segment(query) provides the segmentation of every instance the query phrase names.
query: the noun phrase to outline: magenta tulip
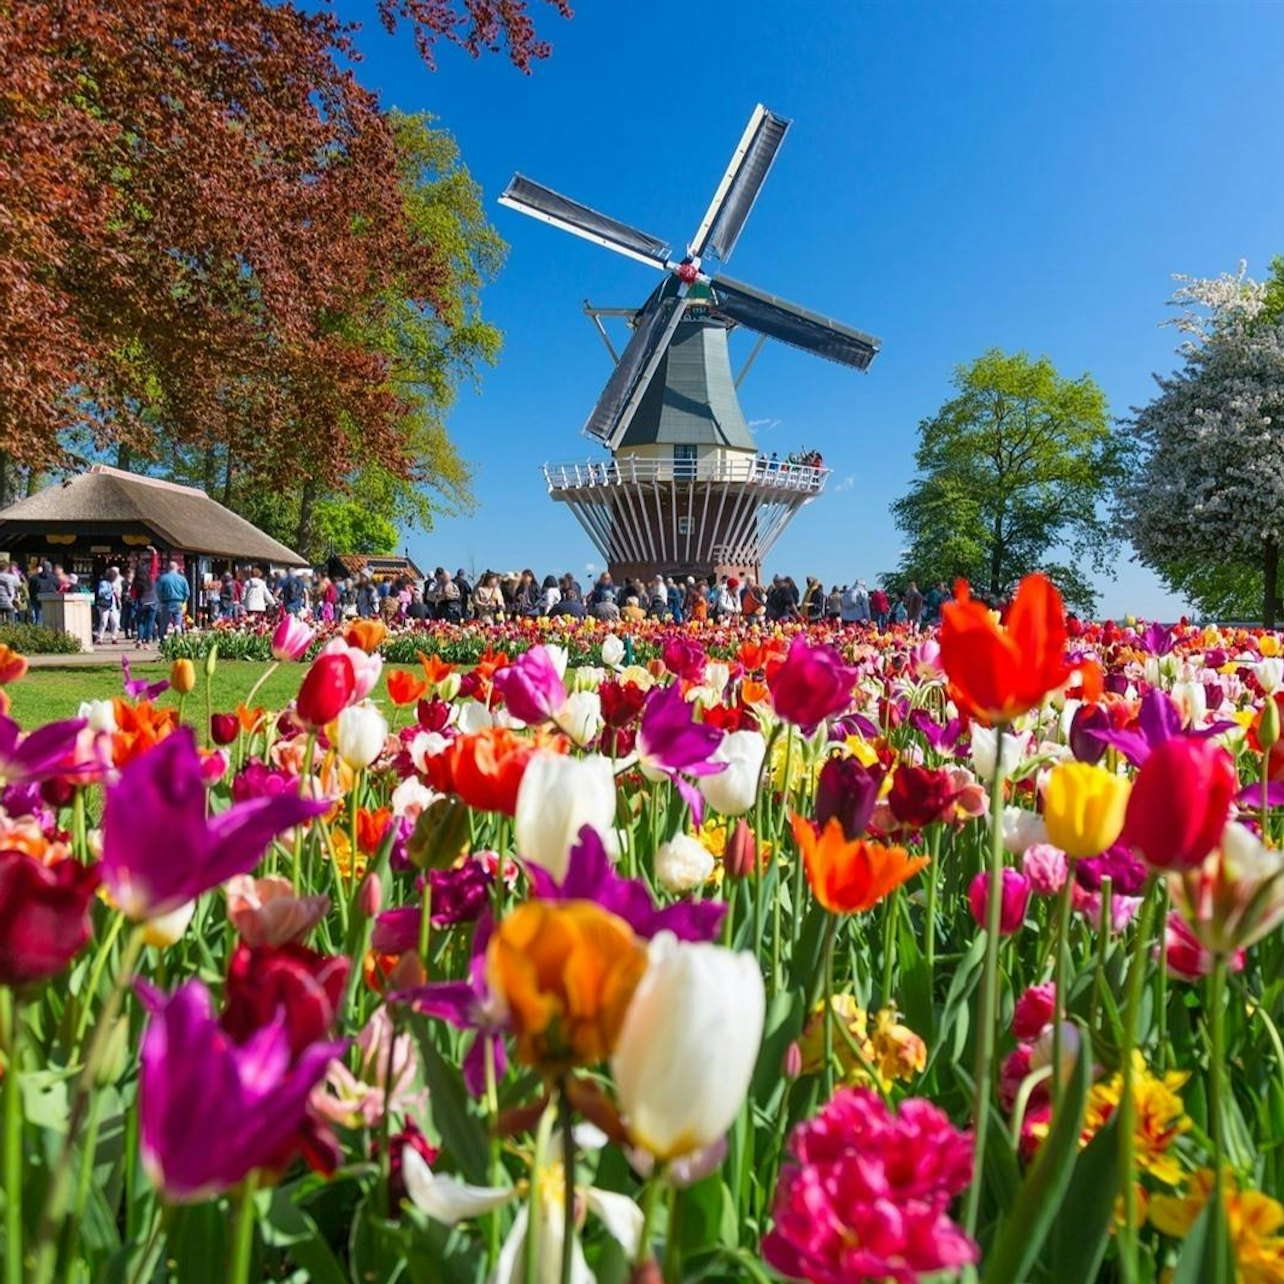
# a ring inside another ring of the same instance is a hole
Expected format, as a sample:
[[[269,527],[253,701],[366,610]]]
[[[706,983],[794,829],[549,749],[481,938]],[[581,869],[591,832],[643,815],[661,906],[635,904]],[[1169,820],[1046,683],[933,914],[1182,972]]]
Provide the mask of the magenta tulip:
[[[835,648],[825,644],[813,646],[800,634],[794,638],[785,660],[766,675],[774,710],[781,719],[809,733],[825,719],[843,713],[849,706],[857,675],[856,670],[845,665]]]
[[[1002,873],[1000,920],[1000,936],[1014,935],[1022,927],[1030,895],[1030,884],[1023,874],[1011,868],[1005,868]],[[969,906],[973,917],[979,926],[984,927],[988,923],[989,890],[989,873],[983,870],[973,879],[968,892]]]

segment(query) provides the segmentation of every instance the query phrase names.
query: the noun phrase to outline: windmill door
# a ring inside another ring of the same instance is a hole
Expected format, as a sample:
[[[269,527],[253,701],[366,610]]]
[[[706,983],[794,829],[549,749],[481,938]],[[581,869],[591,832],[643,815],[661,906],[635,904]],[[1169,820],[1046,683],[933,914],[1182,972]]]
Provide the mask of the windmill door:
[[[693,444],[674,444],[674,454],[675,476],[677,480],[693,480],[696,475],[696,465],[697,447]]]

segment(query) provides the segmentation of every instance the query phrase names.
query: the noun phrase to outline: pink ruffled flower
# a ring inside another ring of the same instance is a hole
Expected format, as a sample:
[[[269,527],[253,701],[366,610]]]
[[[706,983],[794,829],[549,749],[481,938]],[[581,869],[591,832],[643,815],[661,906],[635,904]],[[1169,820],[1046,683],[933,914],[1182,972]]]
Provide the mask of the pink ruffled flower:
[[[412,1093],[417,1069],[417,1058],[412,1034],[404,1033],[393,1039],[392,1023],[386,1007],[380,1007],[355,1040],[359,1056],[357,1073],[353,1074],[342,1060],[331,1060],[324,1082],[314,1089],[310,1098],[312,1109],[330,1122],[347,1128],[373,1127],[379,1124],[387,1110],[405,1114],[410,1108],[423,1106],[427,1092]],[[385,1094],[385,1084],[390,1081],[391,1093]]]
[[[1036,1038],[1052,1020],[1055,1007],[1055,987],[1050,981],[1027,988],[1015,1005],[1012,1024],[1013,1035],[1018,1039],[1027,1042]]]
[[[277,946],[303,940],[328,912],[331,899],[325,895],[295,897],[290,880],[280,877],[255,878],[250,875],[237,875],[225,884],[229,919],[246,945],[254,949],[264,945]]]
[[[1062,850],[1047,842],[1033,844],[1027,848],[1022,859],[1022,869],[1035,896],[1054,896],[1063,889],[1068,872],[1066,855]]]
[[[1029,1044],[1021,1043],[1004,1059],[1001,1066],[998,1089],[1000,1102],[1003,1109],[1009,1113],[1013,1110],[1022,1083],[1031,1071],[1031,1058],[1032,1050]]]
[[[923,1275],[956,1270],[979,1259],[979,1248],[948,1215],[951,1202],[969,1183],[972,1170],[972,1136],[955,1129],[941,1110],[923,1099],[906,1100],[894,1115],[874,1091],[857,1088],[840,1090],[818,1116],[794,1129],[773,1204],[773,1226],[761,1246],[765,1260],[781,1274],[819,1284],[852,1284],[863,1279],[911,1284]]]

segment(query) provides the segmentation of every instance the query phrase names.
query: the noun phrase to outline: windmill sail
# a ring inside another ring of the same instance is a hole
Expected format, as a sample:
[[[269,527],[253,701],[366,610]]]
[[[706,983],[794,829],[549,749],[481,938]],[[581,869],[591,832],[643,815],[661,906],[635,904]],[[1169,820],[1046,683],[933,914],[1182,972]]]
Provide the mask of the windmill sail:
[[[782,299],[724,277],[714,277],[710,284],[712,313],[756,332],[833,361],[863,370],[867,368],[881,346],[880,340]]]
[[[684,311],[683,299],[687,286],[671,274],[652,294],[638,315],[633,333],[584,427],[583,433],[614,449],[623,435]]]
[[[669,244],[624,223],[604,215],[519,174],[512,179],[499,199],[502,204],[660,269],[665,269],[669,260]]]
[[[757,198],[790,124],[788,120],[774,114],[760,104],[756,108],[691,246],[691,252],[700,257],[710,254],[725,263],[729,258]]]

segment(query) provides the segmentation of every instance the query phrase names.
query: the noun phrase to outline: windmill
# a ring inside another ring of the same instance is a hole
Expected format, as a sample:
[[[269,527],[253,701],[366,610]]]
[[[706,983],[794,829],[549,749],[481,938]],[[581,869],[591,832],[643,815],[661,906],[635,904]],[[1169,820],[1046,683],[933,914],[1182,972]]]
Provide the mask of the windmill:
[[[609,451],[608,461],[544,465],[550,496],[569,505],[617,578],[672,574],[744,574],[758,579],[765,556],[798,510],[822,492],[829,471],[817,464],[776,463],[760,456],[738,401],[737,387],[768,337],[859,370],[866,369],[879,349],[878,339],[709,269],[728,261],[791,123],[758,104],[697,231],[681,258],[674,258],[669,243],[595,211],[518,174],[501,195],[501,203],[662,271],[665,276],[638,311],[586,307],[616,363],[582,431]],[[733,377],[727,335],[737,325],[759,336],[739,375]],[[633,328],[628,344],[617,354],[600,318],[626,316]]]

